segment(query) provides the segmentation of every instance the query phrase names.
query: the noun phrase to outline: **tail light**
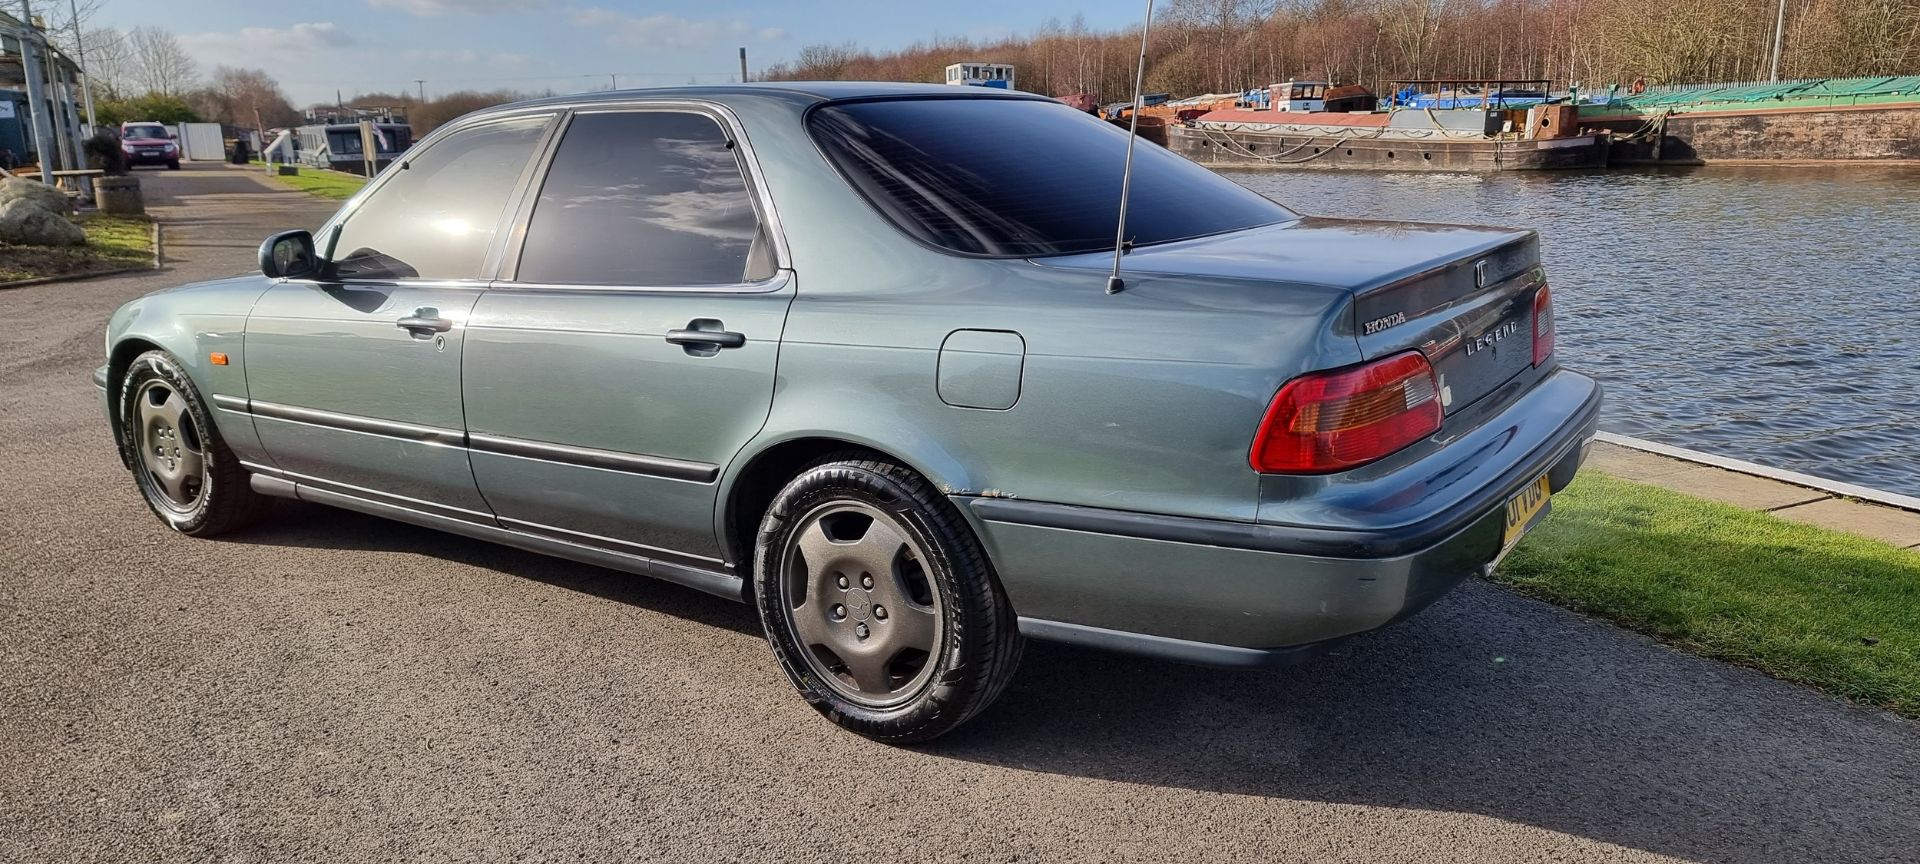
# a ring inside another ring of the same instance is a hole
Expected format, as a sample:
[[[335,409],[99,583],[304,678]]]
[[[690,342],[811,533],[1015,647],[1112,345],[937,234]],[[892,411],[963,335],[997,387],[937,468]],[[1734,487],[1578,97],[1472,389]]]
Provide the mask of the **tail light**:
[[[1534,295],[1533,313],[1532,365],[1538,366],[1552,355],[1555,347],[1555,335],[1551,296],[1549,286],[1543,283]]]
[[[1434,371],[1425,356],[1415,350],[1358,366],[1301,376],[1285,384],[1274,398],[1260,426],[1250,454],[1250,465],[1260,473],[1305,474],[1326,473],[1354,467],[1385,457],[1439,430],[1443,418]]]

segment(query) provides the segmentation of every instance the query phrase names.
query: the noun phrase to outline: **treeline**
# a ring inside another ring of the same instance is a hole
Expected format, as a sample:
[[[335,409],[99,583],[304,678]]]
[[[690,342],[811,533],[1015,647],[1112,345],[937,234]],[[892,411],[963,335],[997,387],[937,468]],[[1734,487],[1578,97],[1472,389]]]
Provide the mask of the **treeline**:
[[[532,95],[510,90],[491,91],[458,91],[422,101],[414,95],[403,92],[376,92],[361,94],[344,101],[347,107],[370,108],[398,108],[403,109],[416,140],[444,123],[475,110],[533,97]],[[550,90],[544,95],[553,95]]]
[[[156,26],[143,26],[124,31],[109,27],[81,29],[86,58],[96,100],[96,114],[101,126],[115,126],[130,119],[164,122],[216,122],[244,128],[272,128],[296,126],[303,122],[303,113],[292,104],[275,78],[264,70],[216,66],[205,76],[170,31]],[[461,91],[423,100],[409,92],[358,94],[341,102],[344,107],[403,108],[417,137],[449,120],[476,109],[527,97],[514,91]],[[74,57],[80,53],[71,43],[70,24],[63,28],[48,27],[46,35]],[[90,1],[78,7],[83,25],[99,4]],[[309,108],[335,107],[333,103],[319,103]]]
[[[1147,90],[1181,95],[1238,91],[1301,76],[1377,86],[1395,78],[1545,78],[1595,89],[1643,78],[1652,85],[1765,79],[1769,75],[1778,0],[1172,0],[1159,4],[1149,47]],[[1051,21],[1029,35],[986,41],[950,38],[928,40],[899,50],[875,52],[852,43],[806,46],[793,62],[768,68],[762,76],[778,80],[861,79],[940,82],[947,64],[963,60],[1015,64],[1020,89],[1052,95],[1088,92],[1116,102],[1130,93],[1140,31],[1094,32],[1078,17],[1070,22]],[[1787,0],[1780,73],[1783,78],[1920,74],[1920,0]]]
[[[217,66],[205,76],[170,31],[152,25],[124,31],[110,27],[83,29],[82,43],[99,123],[110,127],[129,120],[149,120],[168,123],[205,121],[252,128],[257,122],[268,127],[290,125],[300,118],[274,77],[262,70]],[[71,43],[70,29],[52,29],[46,33],[72,57],[81,54]],[[81,8],[92,11],[93,4]]]

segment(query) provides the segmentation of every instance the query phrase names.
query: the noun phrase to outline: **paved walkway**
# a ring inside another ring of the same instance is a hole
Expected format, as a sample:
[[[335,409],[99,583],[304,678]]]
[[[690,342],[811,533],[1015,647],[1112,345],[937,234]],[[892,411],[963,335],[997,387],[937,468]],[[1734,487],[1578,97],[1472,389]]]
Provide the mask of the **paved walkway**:
[[[1735,470],[1620,443],[1597,441],[1588,466],[1609,474],[1757,511],[1769,512],[1781,518],[1873,538],[1901,547],[1920,549],[1920,511],[1871,503],[1823,489],[1763,476],[1748,470]]]
[[[1418,616],[1299,668],[1257,674],[1202,670],[1035,643],[1004,700],[960,733],[916,750],[879,746],[833,729],[799,701],[768,655],[752,610],[687,589],[329,509],[290,504],[262,526],[215,542],[165,532],[145,509],[113,454],[88,374],[101,358],[100,328],[115,305],[156,287],[246,271],[256,242],[277,228],[316,225],[333,206],[272,190],[222,168],[143,174],[161,216],[179,227],[167,272],[0,291],[0,440],[8,443],[0,515],[0,861],[843,861],[864,856],[903,861],[1700,862],[1754,864],[1920,861],[1920,725],[1668,648],[1631,633],[1475,581]]]

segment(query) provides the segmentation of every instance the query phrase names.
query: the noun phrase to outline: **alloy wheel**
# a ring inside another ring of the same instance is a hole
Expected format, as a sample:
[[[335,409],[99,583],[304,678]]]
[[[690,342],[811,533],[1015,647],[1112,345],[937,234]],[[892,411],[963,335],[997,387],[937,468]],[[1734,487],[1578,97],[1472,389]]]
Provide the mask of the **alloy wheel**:
[[[137,430],[141,468],[151,480],[161,504],[176,512],[189,513],[198,503],[207,486],[207,461],[203,439],[183,396],[166,381],[147,381],[135,399]]]
[[[904,526],[880,509],[863,502],[841,500],[820,505],[802,519],[786,544],[781,592],[790,630],[814,673],[844,698],[872,707],[887,707],[908,701],[929,681],[944,634],[941,598],[925,568],[926,555]]]

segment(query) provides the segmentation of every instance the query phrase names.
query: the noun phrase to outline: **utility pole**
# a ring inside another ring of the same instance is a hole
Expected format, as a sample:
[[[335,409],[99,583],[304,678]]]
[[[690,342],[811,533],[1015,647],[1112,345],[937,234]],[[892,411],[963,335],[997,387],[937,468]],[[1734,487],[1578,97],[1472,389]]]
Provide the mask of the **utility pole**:
[[[92,89],[92,75],[86,64],[80,17],[77,10],[77,0],[69,0],[73,32],[78,61],[81,68],[83,93],[89,128],[97,128]]]
[[[1780,0],[1778,7],[1772,54],[1770,74],[1770,81],[1778,81],[1782,51],[1784,28],[1784,19],[1786,8],[1786,0]]]
[[[64,152],[68,168],[77,169],[85,168],[86,163],[84,144],[82,139],[79,118],[74,108],[78,100],[73,98],[76,87],[73,77],[61,66],[56,64],[51,70],[54,74],[56,89],[57,119],[58,124],[57,136],[65,138]]]
[[[19,34],[23,65],[29,102],[35,149],[42,182],[50,187],[54,185],[54,160],[60,156],[47,115],[48,108],[38,53],[35,48],[39,35],[32,22],[31,0],[21,0],[23,25]]]
[[[416,83],[418,87],[419,97],[419,103],[425,103],[424,88],[424,79],[416,79]]]
[[[744,46],[739,48],[740,82],[745,84],[748,80],[747,50]]]
[[[618,90],[617,78],[617,74],[613,73],[609,73],[610,85],[610,89],[614,90]]]

